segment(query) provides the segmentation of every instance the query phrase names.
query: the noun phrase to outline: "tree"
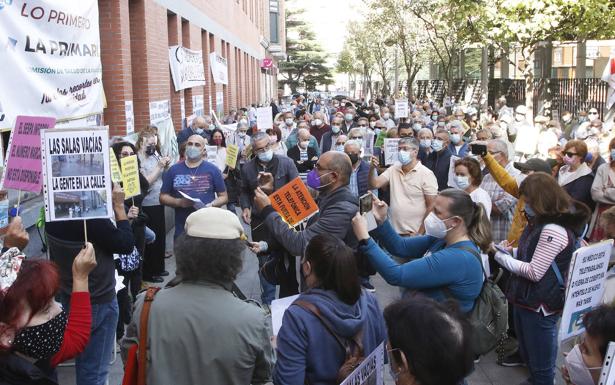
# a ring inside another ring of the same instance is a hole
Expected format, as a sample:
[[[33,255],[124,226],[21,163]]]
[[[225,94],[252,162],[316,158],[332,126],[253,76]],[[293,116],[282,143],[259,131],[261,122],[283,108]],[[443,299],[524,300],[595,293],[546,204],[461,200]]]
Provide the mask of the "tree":
[[[373,36],[368,29],[364,28],[364,26],[359,27],[359,24],[351,23],[348,29],[348,36],[345,43],[352,54],[358,73],[361,74],[362,80],[362,85],[361,96],[366,98],[368,94],[371,94],[371,81],[375,63],[372,50],[373,42]]]
[[[314,33],[311,29],[301,17],[304,12],[304,9],[291,9],[291,2],[287,2],[288,7],[286,14],[286,50],[288,59],[280,63],[279,70],[281,77],[280,84],[289,86],[292,93],[296,93],[298,88],[305,87],[306,91],[313,89],[319,85],[328,85],[334,83],[331,70],[326,64],[326,56],[324,51],[317,41]]]
[[[349,79],[349,83],[355,86],[353,89],[353,94],[357,93],[356,92],[356,75],[361,72],[356,63],[355,58],[350,48],[346,42],[345,42],[344,46],[338,57],[336,65],[336,71],[339,73],[344,73],[348,75]]]

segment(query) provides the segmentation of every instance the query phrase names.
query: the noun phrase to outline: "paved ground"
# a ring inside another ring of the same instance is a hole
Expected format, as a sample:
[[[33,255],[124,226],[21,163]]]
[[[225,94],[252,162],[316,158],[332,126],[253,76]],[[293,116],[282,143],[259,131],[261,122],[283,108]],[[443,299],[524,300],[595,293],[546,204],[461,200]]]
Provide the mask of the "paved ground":
[[[468,380],[469,385],[517,385],[527,378],[527,372],[525,368],[505,368],[496,364],[494,353],[482,358],[482,359]],[[237,286],[250,298],[260,300],[260,287],[257,275],[258,266],[256,256],[248,251],[244,254],[244,268],[237,281]],[[398,298],[399,294],[398,288],[392,287],[385,282],[380,276],[372,277],[372,282],[377,289],[376,294],[380,303],[383,308],[388,304]],[[109,384],[114,385],[121,384],[123,372],[121,360],[118,355],[111,366]],[[75,384],[73,366],[59,368],[59,374],[60,384],[66,385]],[[166,269],[172,273],[176,270],[174,257],[166,260]],[[387,370],[385,372],[386,384],[394,384]],[[557,384],[563,384],[558,373]],[[172,236],[168,236],[169,246],[172,241]]]

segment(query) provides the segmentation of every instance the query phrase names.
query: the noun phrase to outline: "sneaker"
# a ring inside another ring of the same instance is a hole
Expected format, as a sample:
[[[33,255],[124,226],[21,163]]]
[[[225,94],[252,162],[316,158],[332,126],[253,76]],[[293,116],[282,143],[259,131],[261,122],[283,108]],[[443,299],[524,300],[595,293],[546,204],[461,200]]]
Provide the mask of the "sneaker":
[[[476,364],[480,363],[481,357],[482,356],[479,355],[475,356],[474,360],[474,364]]]
[[[507,367],[512,367],[525,366],[525,364],[522,359],[519,352],[518,351],[505,357],[504,358],[501,363],[498,363],[502,366]]]
[[[376,290],[374,286],[368,281],[365,281],[361,283],[361,284],[363,288],[370,292],[375,292]]]

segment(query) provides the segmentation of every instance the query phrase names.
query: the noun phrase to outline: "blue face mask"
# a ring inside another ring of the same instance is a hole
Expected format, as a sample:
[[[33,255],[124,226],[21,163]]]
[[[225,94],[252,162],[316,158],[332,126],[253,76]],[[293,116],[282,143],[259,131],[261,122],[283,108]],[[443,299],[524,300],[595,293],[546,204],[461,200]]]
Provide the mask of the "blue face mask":
[[[273,150],[270,149],[266,151],[258,154],[258,156],[259,160],[265,163],[267,163],[271,161],[273,157]]]
[[[611,161],[613,161],[611,162],[615,161],[615,149],[612,149],[610,152]]]
[[[403,166],[404,164],[404,166],[412,162],[412,157],[409,151],[399,151],[398,154],[398,159]]]
[[[443,149],[443,142],[440,140],[436,139],[434,140],[433,140],[431,144],[431,148],[435,151],[438,152]]]
[[[195,133],[200,135],[201,134],[202,134],[204,130],[201,128],[197,128],[195,131]]]
[[[451,142],[456,145],[457,144],[461,141],[461,136],[458,134],[451,134],[450,137]]]
[[[201,158],[201,151],[199,148],[192,146],[188,146],[190,147],[186,147],[185,154],[186,158],[192,161],[195,161]]]
[[[527,217],[532,218],[536,215],[533,209],[527,204],[525,204],[524,209],[524,211],[527,216]]]
[[[432,143],[432,140],[430,139],[422,139],[421,141],[420,139],[420,144],[419,144],[421,148],[427,148],[431,147]]]
[[[342,152],[344,152],[344,145],[336,145],[335,147],[335,151]]]

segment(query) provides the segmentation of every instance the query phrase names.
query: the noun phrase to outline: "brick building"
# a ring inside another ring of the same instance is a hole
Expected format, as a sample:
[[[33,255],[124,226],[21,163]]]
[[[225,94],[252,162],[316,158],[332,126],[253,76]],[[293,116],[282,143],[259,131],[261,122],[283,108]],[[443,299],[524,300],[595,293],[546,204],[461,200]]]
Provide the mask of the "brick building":
[[[264,103],[277,95],[277,61],[285,57],[284,0],[99,0],[101,55],[103,70],[103,82],[107,103],[103,118],[104,124],[110,125],[110,135],[126,135],[126,101],[133,101],[135,132],[150,122],[149,102],[169,100],[171,116],[175,130],[181,129],[182,103],[186,117],[194,113],[193,96],[202,95],[205,113],[209,113],[222,98],[224,112],[254,103]],[[176,92],[170,74],[168,54],[168,46],[178,45],[195,50],[202,50],[206,84]],[[228,68],[228,85],[214,84],[209,66],[209,54],[214,51],[226,59]],[[262,59],[273,59],[273,69],[261,69]]]

